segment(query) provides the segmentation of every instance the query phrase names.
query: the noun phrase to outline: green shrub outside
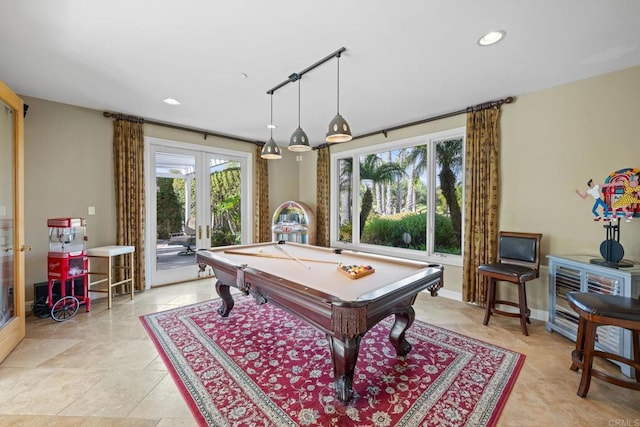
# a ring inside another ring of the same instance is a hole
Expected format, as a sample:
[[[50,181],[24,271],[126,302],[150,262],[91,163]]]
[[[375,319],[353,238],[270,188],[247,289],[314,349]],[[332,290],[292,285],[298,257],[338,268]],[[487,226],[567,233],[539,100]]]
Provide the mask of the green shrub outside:
[[[183,205],[174,191],[172,178],[157,178],[157,185],[159,189],[157,196],[157,207],[156,205],[157,219],[156,226],[158,239],[168,240],[173,233],[180,233],[183,231],[184,219],[184,210]]]
[[[228,230],[212,230],[211,243],[211,247],[215,247],[232,245],[241,244],[240,239],[241,235],[237,233],[233,233]]]
[[[405,248],[422,251],[426,250],[426,213],[403,213],[394,215],[382,217],[370,215],[365,225],[361,241],[365,243],[385,246]],[[458,245],[450,218],[443,215],[435,214],[435,252],[453,254],[460,254],[460,249]],[[403,236],[406,232],[411,236],[411,243],[404,243]],[[341,235],[346,226],[344,224],[341,228]]]

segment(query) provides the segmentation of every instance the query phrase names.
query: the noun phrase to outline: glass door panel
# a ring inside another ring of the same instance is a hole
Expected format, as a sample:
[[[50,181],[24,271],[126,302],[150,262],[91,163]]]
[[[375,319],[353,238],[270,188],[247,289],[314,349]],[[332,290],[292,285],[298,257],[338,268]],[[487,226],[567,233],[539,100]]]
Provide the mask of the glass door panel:
[[[243,179],[240,161],[209,154],[207,161],[210,181],[209,204],[210,220],[206,230],[210,240],[204,244],[206,248],[238,244],[242,243],[242,195]]]
[[[15,317],[14,268],[13,216],[14,194],[14,157],[13,153],[14,141],[14,110],[4,103],[0,101],[0,182],[2,190],[0,192],[0,284],[0,330]]]
[[[4,360],[9,353],[18,345],[25,335],[24,253],[29,248],[24,244],[23,209],[23,104],[21,99],[0,80],[0,361]]]
[[[197,278],[197,271],[195,267],[195,253],[197,249],[197,222],[199,181],[196,174],[199,153],[162,147],[152,150],[156,186],[154,207],[155,227],[155,262],[152,262],[152,284],[164,284]]]

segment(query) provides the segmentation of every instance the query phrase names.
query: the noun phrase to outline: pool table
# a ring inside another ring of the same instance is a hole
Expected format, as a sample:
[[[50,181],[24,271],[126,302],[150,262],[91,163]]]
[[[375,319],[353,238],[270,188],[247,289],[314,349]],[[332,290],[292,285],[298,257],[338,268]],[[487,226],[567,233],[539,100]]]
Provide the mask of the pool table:
[[[412,346],[405,340],[405,332],[416,317],[412,306],[418,293],[427,289],[434,297],[443,284],[443,267],[439,265],[345,250],[333,249],[287,242],[271,242],[256,244],[231,246],[197,251],[197,262],[202,269],[211,266],[217,279],[216,290],[222,301],[217,313],[226,318],[235,305],[229,288],[233,287],[253,296],[258,304],[269,303],[279,307],[324,332],[329,340],[334,372],[336,396],[344,404],[348,403],[353,395],[352,384],[361,339],[367,331],[387,316],[395,314],[395,321],[390,333],[390,341],[400,357],[408,354]],[[373,273],[354,279],[338,269],[350,265],[364,265],[372,267]]]

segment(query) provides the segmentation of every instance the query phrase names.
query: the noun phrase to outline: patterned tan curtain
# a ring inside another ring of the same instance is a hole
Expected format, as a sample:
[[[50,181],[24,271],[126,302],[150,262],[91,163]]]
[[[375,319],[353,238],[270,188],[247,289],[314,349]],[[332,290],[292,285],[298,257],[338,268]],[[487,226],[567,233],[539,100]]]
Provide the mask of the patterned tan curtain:
[[[316,233],[316,244],[319,246],[328,247],[330,244],[330,214],[329,210],[330,196],[330,153],[329,146],[327,145],[318,149],[317,162],[317,185],[316,208],[316,220],[317,224]]]
[[[255,166],[256,186],[254,220],[254,240],[257,242],[267,242],[271,240],[271,223],[269,205],[268,167],[268,160],[261,158],[261,153],[262,147],[256,144],[255,157]]]
[[[134,266],[136,290],[144,290],[145,286],[144,252],[145,244],[145,202],[144,179],[144,136],[142,120],[132,121],[118,118],[114,123],[114,159],[117,231],[116,245],[135,246]]]
[[[499,105],[478,111],[469,111],[467,115],[466,155],[465,168],[465,240],[463,256],[463,301],[478,303],[483,307],[485,299],[486,279],[480,277],[477,273],[477,265],[495,260],[497,252],[499,190]]]

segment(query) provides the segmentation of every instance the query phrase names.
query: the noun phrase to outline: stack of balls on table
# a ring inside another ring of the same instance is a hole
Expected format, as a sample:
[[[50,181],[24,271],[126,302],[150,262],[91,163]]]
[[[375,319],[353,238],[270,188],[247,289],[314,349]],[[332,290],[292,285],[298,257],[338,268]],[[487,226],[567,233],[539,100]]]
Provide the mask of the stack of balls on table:
[[[364,275],[370,274],[374,272],[373,267],[368,265],[340,265],[338,268],[340,271],[346,274],[350,277],[355,279]]]

